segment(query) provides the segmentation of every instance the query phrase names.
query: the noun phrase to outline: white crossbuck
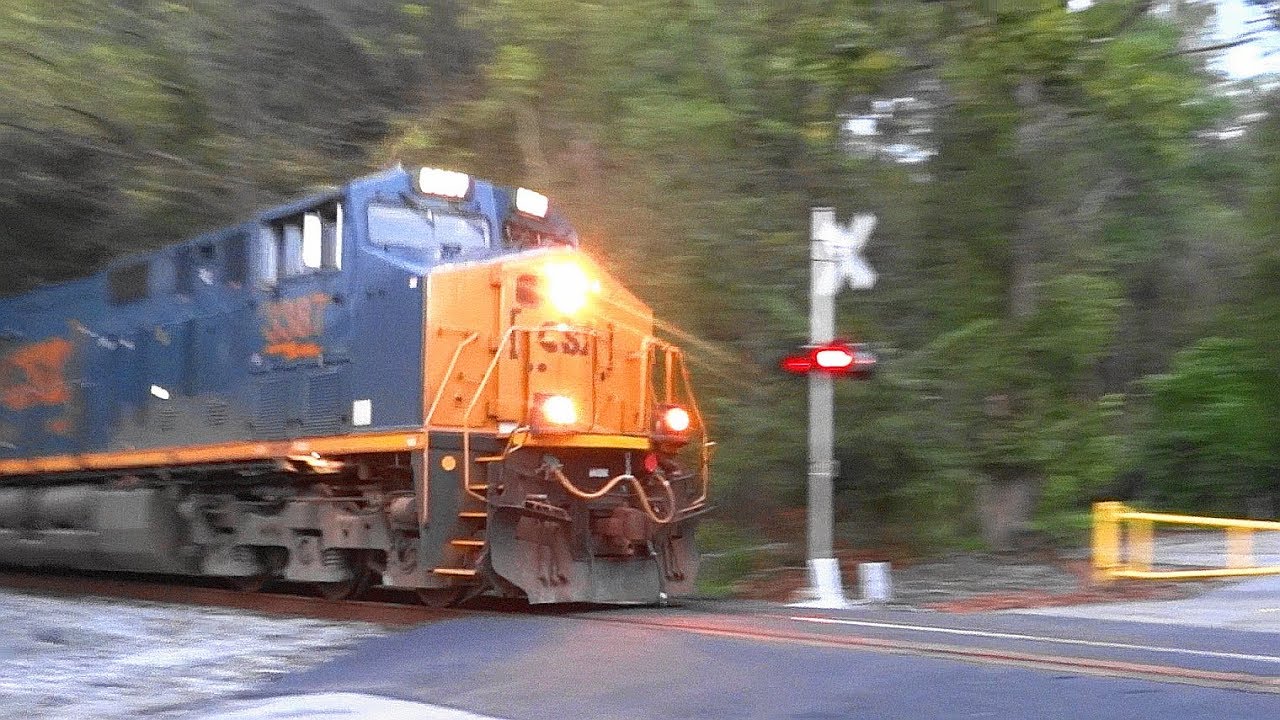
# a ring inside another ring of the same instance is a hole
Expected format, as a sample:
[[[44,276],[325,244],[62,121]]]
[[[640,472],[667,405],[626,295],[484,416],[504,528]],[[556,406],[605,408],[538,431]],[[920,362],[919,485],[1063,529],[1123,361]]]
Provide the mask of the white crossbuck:
[[[860,214],[854,216],[846,228],[837,223],[834,210],[829,208],[813,208],[811,218],[811,226],[814,254],[813,260],[830,262],[829,269],[815,277],[814,291],[829,296],[836,294],[841,284],[846,281],[852,289],[871,289],[878,278],[875,271],[860,253],[868,241],[877,221],[876,215]]]

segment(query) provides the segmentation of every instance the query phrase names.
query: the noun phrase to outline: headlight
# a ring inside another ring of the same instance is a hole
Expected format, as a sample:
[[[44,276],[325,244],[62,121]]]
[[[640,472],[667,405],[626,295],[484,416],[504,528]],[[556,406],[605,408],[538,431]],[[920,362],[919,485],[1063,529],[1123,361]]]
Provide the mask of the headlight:
[[[539,218],[545,218],[549,208],[549,201],[548,197],[540,193],[522,187],[517,189],[515,198],[516,208],[518,212]]]
[[[688,430],[690,426],[690,418],[689,414],[685,409],[675,406],[667,408],[662,416],[661,421],[666,430],[676,433],[682,433]]]
[[[659,405],[656,409],[652,439],[657,447],[666,452],[673,452],[686,444],[689,439],[687,433],[691,426],[691,415],[685,408],[675,405]]]
[[[424,194],[456,199],[463,199],[470,193],[471,179],[469,175],[455,171],[424,167],[419,171],[418,180],[418,190]]]
[[[555,309],[564,315],[574,315],[586,305],[589,293],[593,290],[593,285],[585,270],[579,263],[571,261],[558,261],[549,263],[543,269],[547,298]]]
[[[563,395],[543,394],[537,394],[534,399],[531,425],[535,433],[543,432],[562,433],[568,430],[578,422],[578,411],[575,403],[572,398]]]

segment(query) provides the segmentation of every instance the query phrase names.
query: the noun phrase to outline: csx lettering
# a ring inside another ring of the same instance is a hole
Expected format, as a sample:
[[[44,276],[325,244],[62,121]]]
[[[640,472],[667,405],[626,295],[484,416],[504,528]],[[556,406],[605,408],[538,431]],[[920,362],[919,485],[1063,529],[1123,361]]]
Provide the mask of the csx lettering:
[[[558,324],[548,322],[543,325],[536,338],[537,342],[546,352],[551,353],[561,352],[565,354],[586,356],[590,355],[590,350],[585,333],[557,330]]]
[[[20,347],[4,357],[0,364],[0,404],[10,410],[19,411],[38,406],[51,406],[65,404],[70,400],[71,395],[66,376],[66,366],[72,351],[72,342],[61,338],[55,338]]]

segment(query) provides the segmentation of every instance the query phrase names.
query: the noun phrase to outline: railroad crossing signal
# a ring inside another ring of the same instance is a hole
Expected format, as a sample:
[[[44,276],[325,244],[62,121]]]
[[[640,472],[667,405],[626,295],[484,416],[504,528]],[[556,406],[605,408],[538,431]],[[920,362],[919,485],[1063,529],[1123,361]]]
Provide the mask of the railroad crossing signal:
[[[872,353],[865,350],[861,344],[849,344],[841,342],[834,342],[822,345],[803,347],[801,353],[784,358],[779,365],[784,371],[794,374],[823,373],[836,377],[864,378],[871,374],[877,364],[877,357]]]
[[[860,254],[876,224],[876,216],[867,214],[856,215],[847,227],[837,225],[833,208],[811,208],[811,233],[810,342],[805,353],[785,359],[782,367],[792,372],[802,372],[808,376],[809,392],[808,471],[807,475],[808,505],[807,556],[812,600],[803,604],[811,607],[838,608],[847,606],[834,553],[833,483],[834,467],[834,378],[839,375],[856,375],[874,365],[874,356],[857,347],[833,340],[835,296],[845,281],[854,290],[874,287],[877,275]]]

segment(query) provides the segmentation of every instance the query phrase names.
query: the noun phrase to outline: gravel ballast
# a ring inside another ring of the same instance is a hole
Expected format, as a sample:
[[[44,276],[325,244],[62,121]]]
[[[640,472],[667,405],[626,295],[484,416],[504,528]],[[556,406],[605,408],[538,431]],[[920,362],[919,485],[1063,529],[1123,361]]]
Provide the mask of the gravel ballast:
[[[366,638],[387,634],[394,630],[366,623],[263,616],[236,610],[99,598],[57,597],[0,589],[0,698],[0,717],[42,719],[182,718],[204,702],[256,687],[274,677],[319,664]]]

